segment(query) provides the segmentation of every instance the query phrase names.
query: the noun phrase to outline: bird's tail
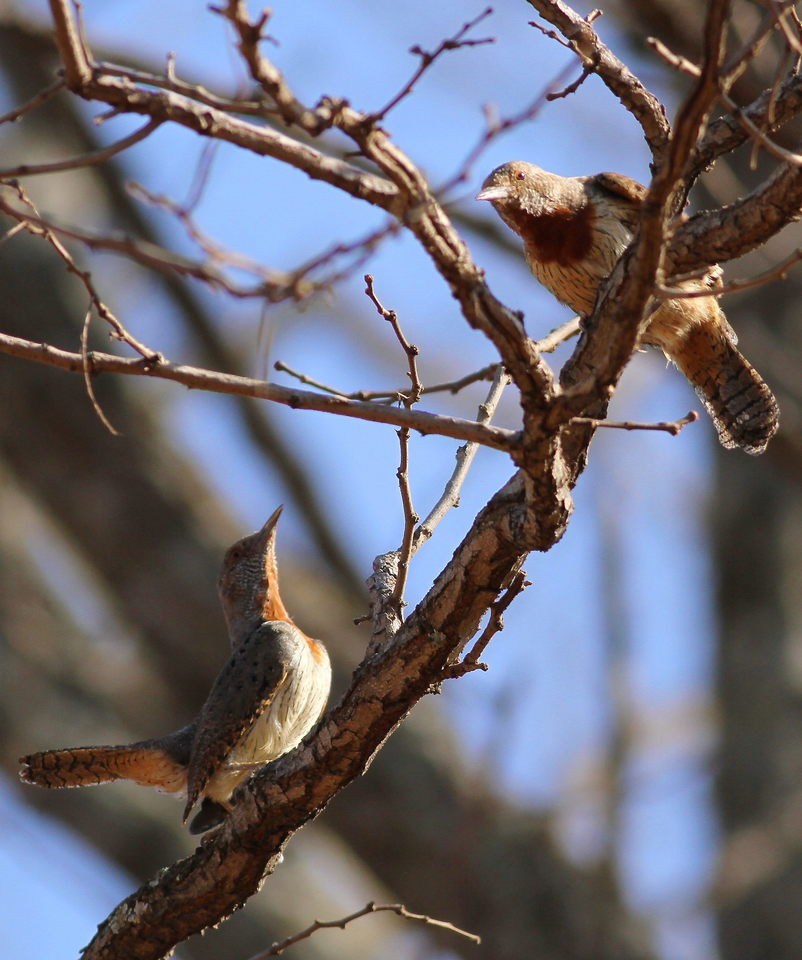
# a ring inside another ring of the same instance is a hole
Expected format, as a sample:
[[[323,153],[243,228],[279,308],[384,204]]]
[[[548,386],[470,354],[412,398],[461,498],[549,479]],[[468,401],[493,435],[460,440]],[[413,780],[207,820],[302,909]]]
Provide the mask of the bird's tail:
[[[779,409],[774,395],[758,373],[736,348],[737,337],[713,297],[700,299],[688,299],[666,302],[656,314],[646,333],[645,340],[661,347],[669,358],[689,380],[714,422],[721,444],[726,448],[739,447],[749,454],[761,454],[779,426]]]
[[[712,418],[722,445],[726,448],[740,447],[747,453],[755,455],[762,453],[779,426],[779,409],[773,393],[756,371],[719,327],[706,324],[693,327],[685,340],[685,350],[671,358],[689,380]]]
[[[47,788],[68,788],[98,784],[123,779],[171,793],[186,789],[186,767],[165,749],[153,743],[144,742],[125,746],[98,746],[45,751],[20,758],[20,779],[27,783]]]

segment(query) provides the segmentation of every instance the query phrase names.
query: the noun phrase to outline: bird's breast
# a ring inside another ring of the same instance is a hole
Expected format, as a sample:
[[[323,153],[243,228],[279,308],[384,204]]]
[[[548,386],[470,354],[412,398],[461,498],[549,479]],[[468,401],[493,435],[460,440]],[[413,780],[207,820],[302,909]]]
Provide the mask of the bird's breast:
[[[617,218],[600,215],[595,205],[587,204],[577,210],[558,208],[555,212],[522,218],[513,227],[523,238],[526,260],[536,278],[562,302],[579,314],[588,315],[593,311],[599,287],[611,272],[631,238],[630,232]]]
[[[287,676],[286,682],[279,688],[271,701],[240,740],[232,749],[226,761],[229,765],[270,762],[298,745],[319,719],[326,705],[331,685],[331,670],[328,655],[324,646],[316,641],[310,641],[298,647],[298,654]]]

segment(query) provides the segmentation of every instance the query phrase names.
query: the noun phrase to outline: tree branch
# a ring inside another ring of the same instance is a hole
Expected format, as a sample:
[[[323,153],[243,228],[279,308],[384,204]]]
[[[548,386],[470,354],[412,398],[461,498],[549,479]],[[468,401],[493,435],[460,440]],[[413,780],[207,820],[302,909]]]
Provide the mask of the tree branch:
[[[609,48],[603,44],[592,25],[560,0],[526,0],[541,16],[559,30],[579,57],[584,65],[596,73],[639,123],[656,162],[660,160],[666,150],[670,134],[670,128],[662,104]]]
[[[425,435],[432,434],[477,442],[495,449],[511,452],[517,449],[520,436],[514,431],[438,414],[395,408],[383,404],[352,401],[344,398],[291,389],[263,381],[170,362],[122,358],[92,350],[86,357],[92,374],[109,373],[147,377],[172,381],[188,387],[212,392],[265,399],[297,409],[314,410],[366,421],[409,427]],[[84,361],[80,354],[0,333],[0,352],[57,367],[66,371],[84,374]]]

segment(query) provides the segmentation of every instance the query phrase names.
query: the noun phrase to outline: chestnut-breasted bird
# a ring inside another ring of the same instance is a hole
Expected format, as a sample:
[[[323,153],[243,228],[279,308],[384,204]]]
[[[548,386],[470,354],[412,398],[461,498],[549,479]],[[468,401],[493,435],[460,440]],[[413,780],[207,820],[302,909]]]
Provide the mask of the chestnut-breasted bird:
[[[220,823],[231,808],[229,800],[236,787],[256,769],[296,747],[321,718],[330,691],[331,671],[328,654],[322,643],[305,635],[292,621],[279,595],[275,545],[280,506],[259,531],[236,542],[226,553],[217,584],[228,628],[233,652],[218,675],[196,721],[169,735],[122,746],[100,746],[46,751],[21,758],[20,778],[25,782],[51,788],[83,786],[124,779],[185,797],[184,822],[199,799],[203,805],[189,828],[196,834]]]
[[[490,201],[505,223],[523,239],[525,258],[535,277],[560,300],[581,316],[591,315],[601,286],[633,238],[646,188],[628,177],[613,173],[571,178],[554,175],[528,162],[512,161],[496,168],[486,179],[477,199]],[[690,381],[712,418],[724,448],[740,447],[750,454],[761,454],[778,427],[778,407],[772,392],[736,347],[737,338],[714,296],[719,273],[712,265],[704,278],[683,281],[679,286],[688,291],[710,289],[711,296],[665,300],[655,309],[641,340],[660,348]]]

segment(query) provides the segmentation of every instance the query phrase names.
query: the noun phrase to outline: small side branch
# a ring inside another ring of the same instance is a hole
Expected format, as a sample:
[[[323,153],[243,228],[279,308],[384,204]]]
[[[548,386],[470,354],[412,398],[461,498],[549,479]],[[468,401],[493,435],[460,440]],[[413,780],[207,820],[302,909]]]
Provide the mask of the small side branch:
[[[462,929],[447,921],[435,919],[426,915],[411,913],[403,904],[377,904],[371,901],[363,908],[337,920],[323,921],[315,920],[310,926],[296,934],[272,945],[270,949],[254,956],[250,960],[267,960],[271,957],[279,956],[288,948],[301,941],[310,937],[319,930],[332,928],[343,929],[353,921],[378,912],[392,912],[405,919],[444,929],[466,938],[478,945],[482,941],[478,935]]]
[[[0,125],[11,122],[15,122],[47,102],[66,86],[63,78],[59,78],[47,87],[42,90],[24,103],[17,107],[0,116]]]
[[[516,597],[527,587],[532,584],[526,579],[526,572],[519,568],[513,575],[506,589],[490,608],[489,619],[482,633],[466,656],[459,662],[448,665],[443,672],[443,678],[448,679],[458,678],[477,670],[487,671],[488,667],[480,658],[492,638],[504,628],[504,613]]]
[[[583,65],[591,69],[625,105],[641,125],[646,139],[656,160],[660,158],[667,148],[670,135],[670,126],[661,103],[611,50],[601,41],[592,25],[593,17],[583,18],[560,0],[528,0],[529,4],[547,21],[556,27],[581,60]]]
[[[422,545],[430,539],[436,527],[450,509],[455,508],[459,505],[461,489],[479,446],[474,443],[468,443],[457,450],[455,468],[441,496],[426,518],[415,532],[411,547],[413,555]],[[493,416],[506,386],[510,383],[511,379],[502,366],[497,364],[494,379],[486,399],[479,409],[477,419],[478,423],[489,423]]]
[[[606,428],[630,431],[642,430],[649,431],[661,431],[676,436],[689,424],[695,422],[699,419],[699,414],[695,411],[690,411],[685,416],[674,421],[665,421],[649,423],[630,421],[616,421],[577,416],[570,419],[570,423],[590,426],[594,428]]]
[[[413,536],[419,517],[414,508],[409,478],[409,444],[410,432],[408,427],[401,427],[398,432],[400,451],[400,462],[397,473],[404,515],[404,529],[401,546],[399,550],[397,578],[389,602],[395,607],[399,617],[404,604],[403,600],[411,557]],[[398,341],[407,357],[410,386],[409,392],[401,395],[400,399],[404,407],[409,410],[418,402],[423,390],[417,367],[418,347],[408,341],[401,328],[396,312],[388,309],[381,303],[375,291],[373,277],[369,274],[364,276],[366,294],[376,308],[379,315],[389,322]]]
[[[0,209],[16,219],[31,233],[40,235],[46,240],[64,263],[68,272],[77,277],[85,289],[90,301],[90,309],[94,308],[98,316],[110,326],[113,337],[127,344],[145,360],[152,363],[160,360],[160,355],[133,336],[100,297],[89,272],[79,268],[70,252],[56,235],[54,231],[40,215],[32,200],[28,196],[18,182],[14,188],[19,199],[28,210],[19,210],[7,204],[0,197]]]
[[[112,157],[126,150],[145,139],[162,125],[162,120],[152,119],[135,132],[100,150],[87,153],[65,160],[39,164],[21,164],[16,167],[0,170],[0,178],[5,180],[16,177],[49,174],[80,169],[101,164]]]

